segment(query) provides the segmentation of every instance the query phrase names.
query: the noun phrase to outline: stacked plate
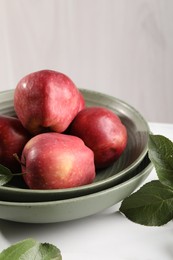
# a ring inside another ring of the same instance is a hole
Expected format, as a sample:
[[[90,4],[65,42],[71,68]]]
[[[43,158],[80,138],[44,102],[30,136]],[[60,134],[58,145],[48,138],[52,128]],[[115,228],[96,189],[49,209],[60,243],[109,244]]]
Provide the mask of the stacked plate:
[[[108,108],[115,112],[121,119],[127,129],[128,135],[128,141],[126,149],[118,160],[112,165],[106,169],[98,171],[94,183],[74,188],[51,190],[34,190],[28,189],[18,183],[14,183],[9,186],[0,186],[0,218],[13,221],[31,223],[47,223],[65,221],[81,218],[94,214],[107,208],[119,202],[132,193],[148,176],[152,169],[152,164],[148,158],[147,149],[148,138],[150,131],[148,124],[138,111],[128,104],[123,101],[107,95],[92,91],[80,89],[85,99],[87,106],[103,106]],[[0,92],[0,114],[14,116],[13,99],[14,90]]]

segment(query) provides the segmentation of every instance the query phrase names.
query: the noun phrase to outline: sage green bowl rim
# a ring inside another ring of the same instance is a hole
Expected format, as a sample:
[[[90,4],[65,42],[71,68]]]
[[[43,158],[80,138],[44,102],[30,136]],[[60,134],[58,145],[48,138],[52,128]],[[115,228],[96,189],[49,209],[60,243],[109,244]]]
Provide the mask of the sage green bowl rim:
[[[50,205],[67,203],[76,202],[83,200],[87,200],[89,198],[93,198],[97,196],[100,196],[105,195],[115,190],[117,190],[123,187],[125,188],[128,185],[145,176],[147,178],[150,173],[154,167],[153,166],[152,161],[148,162],[145,168],[141,171],[131,178],[121,183],[116,185],[109,188],[104,189],[100,191],[89,194],[82,196],[60,200],[49,201],[37,202],[16,202],[0,201],[0,205],[19,206],[23,207],[27,206],[31,206],[35,207],[40,206],[45,206]],[[139,185],[136,185],[136,189],[138,186]]]
[[[114,180],[115,176],[118,178],[125,174],[126,172],[131,171],[139,165],[139,164],[145,156],[147,153],[148,149],[147,142],[145,147],[138,158],[131,164],[124,169],[120,171],[114,175],[107,178],[106,179],[97,181],[90,184],[72,188],[60,189],[45,190],[31,189],[27,189],[16,187],[0,186],[0,190],[9,191],[13,191],[17,193],[23,192],[21,193],[25,194],[34,193],[41,194],[50,193],[48,194],[59,193],[69,193],[79,191],[79,192],[84,190],[85,189],[89,189],[102,187],[105,183],[110,183]],[[107,94],[87,89],[79,88],[79,90],[83,93],[88,93],[96,95],[103,99],[107,98],[113,102],[115,101],[120,103],[127,108],[137,115],[145,125],[146,131],[149,137],[150,132],[150,129],[148,124],[144,117],[139,113],[139,111],[132,106],[126,102],[118,98],[113,97]],[[0,92],[0,94],[10,96],[13,98],[14,89],[9,90]]]
[[[0,201],[0,219],[16,222],[25,223],[36,223],[34,224],[55,223],[75,220],[87,217],[98,213],[120,202],[127,197],[132,193],[144,182],[151,172],[152,168],[153,168],[151,162],[148,162],[142,170],[132,178],[118,185],[89,195],[63,200],[58,200],[46,202],[34,202],[30,203],[20,202],[12,202]]]

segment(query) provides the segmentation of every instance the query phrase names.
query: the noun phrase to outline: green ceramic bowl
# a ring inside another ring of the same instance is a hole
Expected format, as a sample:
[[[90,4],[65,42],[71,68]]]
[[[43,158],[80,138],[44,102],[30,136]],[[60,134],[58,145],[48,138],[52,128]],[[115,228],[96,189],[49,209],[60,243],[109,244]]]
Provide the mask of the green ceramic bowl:
[[[97,213],[121,201],[132,193],[138,186],[142,184],[152,170],[152,164],[146,156],[142,163],[138,166],[137,171],[135,176],[131,177],[130,179],[110,188],[84,196],[69,199],[53,201],[45,202],[14,202],[0,201],[0,218],[3,219],[17,222],[34,223],[52,223],[72,220],[81,218],[89,216]]]
[[[13,186],[6,186],[0,187],[0,196],[1,200],[16,201],[48,201],[52,200],[72,198],[78,196],[86,195],[103,190],[119,183],[123,180],[128,179],[133,173],[137,166],[141,163],[145,156],[147,152],[147,146],[148,138],[150,130],[147,122],[137,110],[128,104],[114,97],[103,94],[93,91],[88,90],[80,89],[85,99],[87,106],[103,106],[108,108],[115,112],[121,119],[127,129],[128,135],[128,141],[127,146],[124,152],[118,160],[112,165],[106,169],[98,171],[95,179],[92,184],[86,185],[80,187],[64,189],[54,190],[30,190],[16,182]],[[13,100],[14,90],[3,92],[0,93],[0,114],[9,115],[13,116],[14,114]]]

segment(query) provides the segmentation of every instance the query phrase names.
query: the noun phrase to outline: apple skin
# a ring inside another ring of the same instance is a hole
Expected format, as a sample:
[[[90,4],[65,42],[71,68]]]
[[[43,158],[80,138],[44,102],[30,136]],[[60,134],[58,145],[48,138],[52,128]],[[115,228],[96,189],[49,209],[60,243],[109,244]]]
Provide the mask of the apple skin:
[[[10,169],[13,173],[16,172],[21,172],[21,166],[19,162],[14,158],[13,154],[16,153],[20,157],[22,153],[22,151],[25,145],[31,137],[27,130],[23,127],[19,119],[10,116],[0,115],[0,163]]]
[[[112,111],[104,107],[88,107],[79,112],[71,124],[69,128],[69,134],[77,136],[82,139],[89,148],[93,150],[96,169],[99,169],[107,167],[113,163],[114,161],[118,159],[124,150],[127,144],[127,132],[126,128],[122,123],[119,117]]]
[[[22,167],[22,172],[27,174],[23,175],[25,182],[30,189],[59,189],[70,188],[92,183],[95,177],[94,155],[91,149],[88,148],[81,139],[77,137],[53,132],[39,134],[30,139],[28,143],[24,147],[21,159]]]
[[[15,89],[14,94],[14,107],[15,111],[23,126],[31,133],[35,135],[44,132],[53,131],[61,133],[65,131],[71,122],[80,110],[84,108],[85,104],[83,97],[81,93],[77,88],[70,78],[63,74],[59,72],[51,70],[41,70],[29,74],[23,77],[18,83]]]

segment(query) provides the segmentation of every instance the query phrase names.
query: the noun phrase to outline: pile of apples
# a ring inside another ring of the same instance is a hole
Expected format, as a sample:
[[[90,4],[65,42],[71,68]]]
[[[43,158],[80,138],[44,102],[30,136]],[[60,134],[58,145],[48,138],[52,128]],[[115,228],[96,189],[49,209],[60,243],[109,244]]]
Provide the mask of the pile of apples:
[[[0,163],[9,168],[13,172],[22,171],[24,180],[29,189],[57,189],[75,187],[92,183],[96,175],[96,170],[110,166],[114,161],[118,159],[124,150],[127,144],[127,131],[120,119],[114,112],[104,107],[87,107],[84,98],[82,94],[69,77],[62,73],[50,70],[42,70],[31,73],[22,78],[17,85],[14,91],[14,109],[17,117],[0,115]],[[16,160],[13,154],[17,154],[20,160]]]

